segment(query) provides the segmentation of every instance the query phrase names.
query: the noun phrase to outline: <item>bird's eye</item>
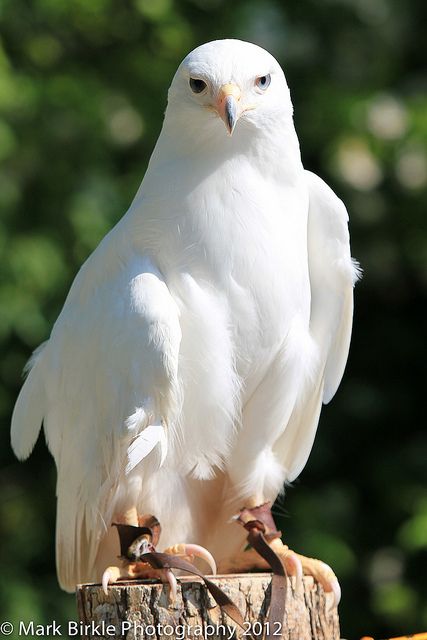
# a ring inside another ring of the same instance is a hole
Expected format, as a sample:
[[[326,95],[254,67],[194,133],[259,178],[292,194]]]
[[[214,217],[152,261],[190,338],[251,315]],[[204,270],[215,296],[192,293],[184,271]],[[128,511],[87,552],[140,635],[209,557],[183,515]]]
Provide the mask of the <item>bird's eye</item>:
[[[191,88],[193,92],[197,94],[201,93],[205,90],[207,86],[206,82],[200,79],[194,78],[190,78],[189,83]]]
[[[255,83],[257,87],[263,91],[265,91],[269,86],[271,82],[271,76],[272,75],[268,74],[267,75],[261,76],[257,78],[256,79]]]

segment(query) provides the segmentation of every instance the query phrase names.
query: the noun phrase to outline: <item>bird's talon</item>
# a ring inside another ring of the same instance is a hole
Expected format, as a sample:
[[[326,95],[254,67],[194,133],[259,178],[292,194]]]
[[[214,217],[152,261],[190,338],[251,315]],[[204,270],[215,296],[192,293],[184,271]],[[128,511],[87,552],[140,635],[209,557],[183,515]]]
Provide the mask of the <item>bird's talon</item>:
[[[217,571],[216,563],[212,555],[208,550],[201,546],[196,544],[185,544],[185,555],[199,558],[205,561],[209,566],[211,570],[211,575],[216,575]]]
[[[212,555],[208,550],[201,546],[196,544],[192,544],[178,543],[166,549],[165,553],[184,557],[188,559],[192,562],[193,558],[196,557],[204,560],[209,565],[212,575],[216,575],[217,570],[216,563]]]
[[[302,586],[302,577],[304,574],[313,576],[314,579],[321,584],[326,594],[332,592],[333,596],[330,607],[336,607],[339,603],[341,596],[341,591],[339,583],[333,571],[329,565],[322,561],[295,553],[282,543],[280,539],[276,539],[271,542],[271,546],[282,560],[286,570],[290,575],[295,575],[297,590]]]
[[[105,595],[108,595],[108,586],[116,582],[120,578],[121,574],[121,569],[116,566],[109,566],[104,572],[102,578],[102,587]]]
[[[330,609],[337,607],[341,599],[341,589],[338,581],[336,577],[334,575],[333,579],[331,579],[330,583],[331,591],[329,591],[333,593],[333,600],[331,604]]]
[[[285,566],[288,574],[294,576],[295,576],[295,591],[298,596],[302,593],[303,583],[303,571],[302,564],[300,560],[296,554],[291,551],[286,553],[284,560]]]
[[[177,594],[177,581],[175,576],[170,569],[164,569],[160,571],[161,578],[163,583],[168,583],[170,587],[169,597],[169,601],[173,604],[176,600]]]
[[[330,566],[324,562],[313,558],[309,558],[296,554],[301,561],[304,573],[313,576],[323,587],[326,594],[333,593],[333,598],[330,607],[337,607],[341,598],[341,589],[338,580]]]

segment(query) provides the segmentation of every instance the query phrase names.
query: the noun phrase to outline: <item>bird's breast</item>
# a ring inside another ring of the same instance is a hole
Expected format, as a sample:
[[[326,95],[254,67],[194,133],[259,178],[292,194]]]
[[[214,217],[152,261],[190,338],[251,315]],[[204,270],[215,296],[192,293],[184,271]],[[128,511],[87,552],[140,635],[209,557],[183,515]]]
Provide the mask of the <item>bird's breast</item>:
[[[212,180],[196,189],[180,203],[174,203],[177,209],[182,208],[183,216],[176,212],[174,233],[172,224],[167,241],[168,251],[163,256],[163,264],[168,284],[180,307],[184,326],[186,317],[192,317],[188,324],[194,332],[194,322],[206,327],[211,325],[213,317],[230,339],[238,369],[244,377],[262,361],[266,361],[282,343],[296,315],[308,326],[310,303],[310,294],[307,253],[307,216],[308,204],[304,191],[295,187],[281,187],[250,175],[240,180]]]

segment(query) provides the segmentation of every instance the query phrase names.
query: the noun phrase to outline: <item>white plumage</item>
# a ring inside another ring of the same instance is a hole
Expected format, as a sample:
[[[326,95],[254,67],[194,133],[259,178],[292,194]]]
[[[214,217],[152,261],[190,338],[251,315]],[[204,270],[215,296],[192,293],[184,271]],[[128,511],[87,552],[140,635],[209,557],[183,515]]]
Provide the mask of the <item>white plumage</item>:
[[[180,65],[171,86],[164,124],[141,186],[127,214],[105,238],[79,271],[48,341],[35,353],[30,371],[17,402],[12,421],[12,446],[18,458],[26,458],[33,448],[43,420],[47,443],[57,465],[57,565],[60,584],[72,590],[77,582],[99,579],[103,569],[119,555],[111,522],[135,503],[140,513],[154,513],[163,525],[162,546],[184,540],[206,545],[219,559],[239,548],[246,534],[228,519],[251,496],[274,500],[285,482],[293,481],[305,465],[315,436],[322,400],[327,403],[336,391],[346,363],[352,323],[353,285],[358,273],[351,259],[345,206],[321,179],[303,169],[292,117],[292,106],[283,72],[272,56],[255,45],[233,40],[211,42],[193,51]],[[240,89],[230,102],[240,116],[231,137],[217,113],[224,117],[224,86]],[[203,80],[206,89],[194,94],[188,79]],[[257,78],[271,78],[271,85],[264,89]]]

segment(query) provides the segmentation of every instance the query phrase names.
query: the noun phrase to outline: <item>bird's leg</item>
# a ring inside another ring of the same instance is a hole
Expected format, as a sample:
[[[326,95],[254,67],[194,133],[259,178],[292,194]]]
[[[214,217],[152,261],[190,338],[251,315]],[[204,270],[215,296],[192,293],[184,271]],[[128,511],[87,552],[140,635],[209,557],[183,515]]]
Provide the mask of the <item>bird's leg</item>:
[[[317,559],[306,557],[291,550],[281,541],[281,533],[277,531],[272,516],[270,503],[258,504],[252,499],[241,511],[237,519],[241,524],[245,525],[250,522],[256,520],[262,523],[264,530],[264,536],[271,547],[280,558],[286,570],[287,574],[296,576],[297,584],[301,582],[302,574],[313,576],[315,580],[321,583],[326,592],[333,592],[335,604],[339,602],[341,595],[340,587],[337,579],[329,565]],[[219,570],[224,573],[247,571],[255,569],[269,569],[267,562],[262,558],[252,548],[240,553],[228,563],[220,563]]]
[[[123,524],[127,524],[133,526],[138,526],[139,522],[139,520],[136,507],[134,506],[124,512],[123,517]]]
[[[154,568],[148,563],[142,560],[145,553],[154,553],[160,534],[160,525],[156,518],[150,515],[138,516],[135,508],[126,512],[120,520],[125,521],[117,525],[120,539],[122,566],[110,566],[104,572],[102,578],[103,591],[108,594],[108,585],[122,579],[159,579],[170,584],[170,592],[169,596],[171,601],[175,601],[177,590],[177,584],[175,576],[170,568]],[[164,554],[176,555],[191,562],[196,556],[202,559],[210,566],[211,573],[216,574],[216,566],[212,555],[205,549],[198,545],[181,543],[165,549]]]
[[[108,595],[108,585],[115,583],[119,580],[134,579],[159,579],[165,583],[169,583],[170,587],[170,598],[173,602],[176,596],[177,588],[176,578],[169,569],[154,569],[147,563],[138,561],[135,552],[137,549],[139,554],[150,551],[154,549],[151,539],[152,535],[147,531],[136,537],[126,550],[121,543],[122,559],[121,566],[109,566],[104,572],[102,578],[102,586],[105,594]],[[134,528],[137,535],[139,528],[145,528],[147,524],[158,525],[157,521],[153,520],[148,520],[152,517],[142,516],[138,516],[136,507],[132,507],[125,512],[118,518],[119,524]],[[122,554],[125,550],[126,555]]]
[[[287,548],[280,540],[281,533],[276,528],[271,512],[269,503],[265,503],[258,502],[258,497],[255,496],[247,501],[247,506],[241,510],[239,516],[235,518],[240,524],[245,525],[249,522],[256,520],[262,523],[264,531],[264,535],[267,541],[279,555],[285,567],[287,574],[296,576],[298,585],[301,580],[303,572],[301,564],[294,553]],[[219,570],[222,573],[233,573],[245,571],[258,570],[270,571],[271,568],[267,561],[253,548],[249,547],[231,558],[220,563]],[[277,542],[280,542],[281,554],[277,552]]]

